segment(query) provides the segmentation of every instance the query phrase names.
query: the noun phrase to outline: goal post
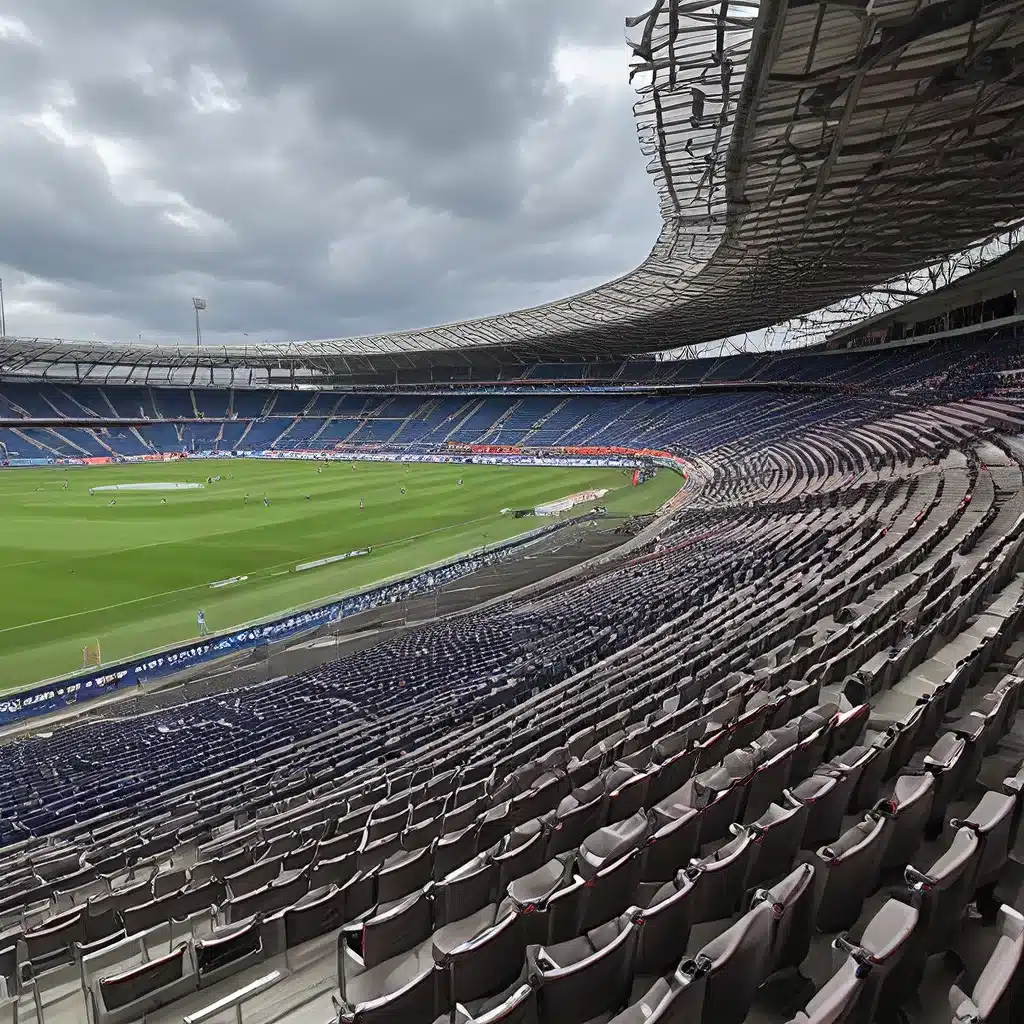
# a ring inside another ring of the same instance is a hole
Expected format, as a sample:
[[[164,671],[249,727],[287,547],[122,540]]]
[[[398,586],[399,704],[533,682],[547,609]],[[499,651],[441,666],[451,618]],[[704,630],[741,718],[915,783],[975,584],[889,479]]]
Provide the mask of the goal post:
[[[83,667],[86,668],[98,666],[102,663],[101,647],[98,639],[95,639],[84,646],[82,650],[83,662]]]

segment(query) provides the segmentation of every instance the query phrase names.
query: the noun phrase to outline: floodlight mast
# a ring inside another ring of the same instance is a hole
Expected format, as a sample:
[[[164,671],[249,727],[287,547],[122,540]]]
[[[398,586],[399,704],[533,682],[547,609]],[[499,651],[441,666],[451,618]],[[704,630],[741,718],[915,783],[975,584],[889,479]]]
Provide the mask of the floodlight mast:
[[[196,330],[196,340],[197,348],[201,347],[201,338],[200,321],[199,312],[207,308],[207,302],[205,298],[197,297],[193,297],[192,300],[195,312]]]

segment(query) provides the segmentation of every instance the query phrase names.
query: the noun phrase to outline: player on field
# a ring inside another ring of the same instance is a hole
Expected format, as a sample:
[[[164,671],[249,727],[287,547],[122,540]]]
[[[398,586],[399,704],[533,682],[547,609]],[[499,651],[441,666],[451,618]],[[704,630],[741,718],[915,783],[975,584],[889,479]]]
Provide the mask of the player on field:
[[[197,613],[197,623],[200,636],[207,635],[209,631],[205,618],[205,614],[201,609]]]
[[[364,508],[364,502],[362,498],[360,498],[359,503],[359,509],[362,511]]]
[[[404,496],[406,493],[406,487],[403,486],[401,489],[401,494]]]
[[[457,482],[457,487],[462,487],[463,485],[463,479],[459,478]]]
[[[265,507],[269,507],[270,505],[269,499],[267,495],[265,494],[264,496],[263,503]]]
[[[69,487],[69,485],[67,479],[65,479],[62,484],[62,490],[66,491]]]

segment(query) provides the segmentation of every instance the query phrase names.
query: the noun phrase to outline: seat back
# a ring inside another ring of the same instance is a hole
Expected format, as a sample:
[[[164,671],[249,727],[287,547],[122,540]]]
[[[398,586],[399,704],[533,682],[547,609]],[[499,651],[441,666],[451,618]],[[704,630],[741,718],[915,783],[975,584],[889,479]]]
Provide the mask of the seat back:
[[[735,838],[711,855],[700,860],[694,867],[687,870],[696,887],[693,923],[697,923],[726,918],[732,915],[744,899],[747,889],[747,880],[753,859],[754,845],[751,834],[745,828]]]
[[[848,1011],[850,1019],[867,1022],[875,1020],[879,1005],[897,1006],[913,995],[913,976],[903,972],[895,973],[909,947],[919,920],[918,909],[891,898],[883,905],[866,926],[858,944],[840,936],[833,942],[836,948],[845,952],[856,965],[863,981],[853,996],[853,1002]],[[890,977],[898,984],[889,986]]]
[[[197,980],[192,964],[189,944],[183,943],[174,950],[158,958],[109,976],[93,980],[94,1006],[100,1024],[109,1019],[141,1019],[147,1009],[151,1009],[197,986]],[[129,1007],[133,1008],[131,1016],[125,1017]]]
[[[638,911],[608,944],[584,959],[567,967],[544,966],[543,951],[537,962],[540,984],[540,1019],[543,1024],[585,1024],[600,1015],[623,1007],[628,998],[633,975],[633,964],[641,918]]]
[[[318,936],[323,935],[343,925],[346,919],[344,890],[332,884],[324,892],[316,894],[310,893],[308,901],[287,909],[283,915],[284,921],[286,947],[292,948]]]
[[[887,844],[891,818],[880,815],[868,815],[829,846],[820,848],[813,859],[818,884],[821,889],[817,925],[822,931],[835,932],[852,926],[858,916],[865,897],[876,887],[879,868]]]
[[[401,988],[381,998],[357,1005],[341,1014],[340,1021],[344,1024],[409,1024],[432,1024],[439,1014],[438,981],[435,970],[429,969],[419,974]]]
[[[694,906],[694,882],[684,875],[678,888],[671,883],[662,887],[665,892],[663,897],[652,903],[644,910],[644,926],[641,930],[637,948],[635,971],[637,975],[658,975],[667,973],[677,964],[685,953],[691,929]]]
[[[195,952],[201,988],[262,961],[264,956],[262,938],[262,919],[258,916],[248,924],[238,928],[228,928],[213,936],[195,941]]]
[[[447,990],[450,1006],[469,1002],[502,992],[512,985],[520,974],[526,951],[526,930],[524,916],[516,912],[510,912],[501,917],[494,925],[449,952],[443,963],[439,964],[447,979]]]
[[[1024,995],[1024,916],[1006,905],[1000,908],[998,920],[999,937],[968,998],[955,984],[950,990],[950,1005],[954,1015],[954,1022],[968,1022],[980,1024],[1011,1024],[1019,1016],[1021,1000]]]
[[[913,894],[921,915],[919,931],[926,955],[952,947],[954,934],[960,927],[962,917],[973,894],[981,843],[971,828],[959,828],[948,849],[925,871],[920,871],[909,864],[905,870],[905,879]]]
[[[766,901],[754,905],[743,917],[714,940],[703,947],[697,957],[698,964],[708,961],[708,976],[702,1019],[717,1024],[742,1024],[748,1014],[755,992],[770,972],[774,917],[773,906]]]
[[[698,851],[702,823],[700,813],[696,809],[687,808],[674,819],[661,826],[650,838],[642,856],[641,875],[644,881],[667,881],[674,877],[681,865],[685,865]]]
[[[754,839],[755,847],[751,868],[747,881],[748,885],[754,886],[787,873],[792,866],[803,837],[810,810],[808,806],[793,798],[788,793],[780,798],[780,803],[771,803],[763,814],[748,826]]]
[[[430,936],[433,930],[433,902],[425,892],[421,891],[412,895],[397,906],[371,918],[363,924],[361,936],[361,954],[367,969],[409,950]]]
[[[879,869],[904,865],[920,843],[922,833],[930,815],[935,785],[935,778],[929,773],[922,775],[902,775],[896,779],[891,796],[879,804],[879,811],[892,818],[892,826]]]
[[[775,919],[773,929],[769,971],[774,972],[797,966],[807,957],[814,931],[819,890],[814,884],[814,867],[809,864],[801,864],[768,890],[760,890],[755,894],[754,903],[767,902],[771,904]]]

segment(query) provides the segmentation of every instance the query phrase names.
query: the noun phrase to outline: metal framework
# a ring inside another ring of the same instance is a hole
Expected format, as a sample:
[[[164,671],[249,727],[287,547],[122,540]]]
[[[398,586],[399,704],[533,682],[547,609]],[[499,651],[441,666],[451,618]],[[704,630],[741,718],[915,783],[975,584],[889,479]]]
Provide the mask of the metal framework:
[[[985,239],[977,245],[915,272],[905,273],[875,288],[814,312],[768,329],[762,341],[763,348],[768,351],[792,347],[803,347],[821,344],[837,334],[896,310],[959,282],[967,283],[966,278],[976,274],[1024,246],[1024,219],[1009,230]],[[951,295],[950,303],[956,305],[956,297]]]
[[[36,372],[99,380],[225,382],[289,378],[292,382],[447,365],[611,357],[696,346],[788,321],[798,325],[806,314],[907,276],[1006,228],[1024,209],[1024,0],[656,0],[650,10],[626,23],[639,99],[635,106],[639,138],[657,189],[664,225],[649,257],[634,272],[587,292],[536,308],[411,332],[277,345],[182,346],[6,339],[0,354],[0,372]]]

